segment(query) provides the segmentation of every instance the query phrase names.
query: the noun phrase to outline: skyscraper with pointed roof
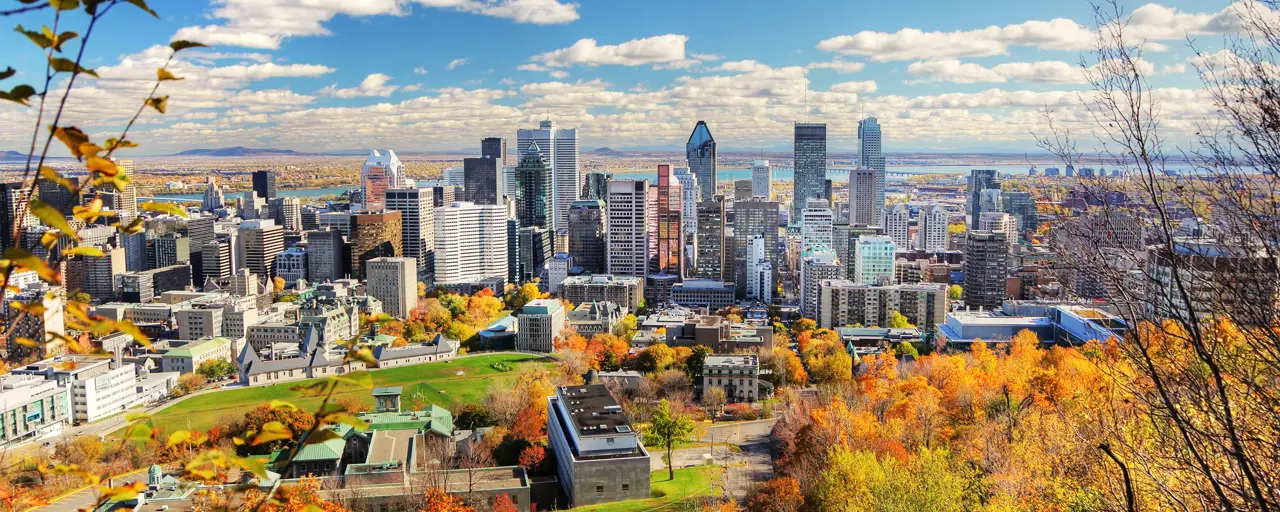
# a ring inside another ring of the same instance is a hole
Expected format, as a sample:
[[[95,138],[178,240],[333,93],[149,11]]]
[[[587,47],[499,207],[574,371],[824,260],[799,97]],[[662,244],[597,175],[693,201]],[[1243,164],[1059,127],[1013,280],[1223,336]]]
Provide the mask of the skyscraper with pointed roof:
[[[378,149],[372,151],[363,166],[361,180],[364,196],[365,208],[370,211],[377,211],[385,208],[385,195],[387,190],[400,187],[405,175],[405,166],[391,149]]]
[[[696,177],[698,183],[701,187],[701,200],[710,200],[715,193],[717,180],[717,149],[715,140],[712,136],[705,121],[698,121],[686,144],[686,152],[689,168]]]

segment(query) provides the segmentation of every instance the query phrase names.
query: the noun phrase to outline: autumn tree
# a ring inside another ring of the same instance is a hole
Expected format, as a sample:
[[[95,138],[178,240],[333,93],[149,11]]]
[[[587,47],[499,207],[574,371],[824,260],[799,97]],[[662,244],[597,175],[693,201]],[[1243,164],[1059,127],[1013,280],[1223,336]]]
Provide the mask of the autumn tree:
[[[335,503],[326,501],[320,497],[320,483],[316,478],[308,477],[295,484],[286,484],[279,487],[271,494],[264,493],[256,488],[247,491],[237,510],[243,512],[349,512],[349,510]]]
[[[475,508],[468,505],[461,499],[442,490],[433,488],[428,490],[424,496],[425,507],[418,509],[418,512],[475,512]]]
[[[799,482],[795,478],[789,477],[778,477],[762,484],[752,491],[747,500],[747,510],[763,512],[798,512],[804,508],[804,497],[801,493]]]
[[[650,417],[649,426],[644,433],[644,440],[645,444],[664,448],[666,452],[665,457],[669,472],[669,479],[674,481],[674,472],[672,456],[672,452],[675,445],[692,440],[691,436],[694,430],[694,423],[688,416],[672,412],[669,402],[665,399],[660,401],[658,406]]]

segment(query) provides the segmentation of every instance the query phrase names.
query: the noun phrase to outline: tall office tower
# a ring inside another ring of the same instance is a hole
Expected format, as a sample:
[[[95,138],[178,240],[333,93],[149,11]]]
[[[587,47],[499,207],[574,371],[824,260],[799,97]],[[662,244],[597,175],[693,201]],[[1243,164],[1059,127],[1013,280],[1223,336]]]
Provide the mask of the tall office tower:
[[[569,207],[578,197],[580,185],[579,143],[577,129],[556,129],[551,121],[541,121],[538,129],[522,129],[517,132],[517,150],[522,157],[528,147],[536,143],[545,163],[552,168],[554,187],[553,200],[554,222],[546,229],[554,231],[565,224]]]
[[[138,216],[138,195],[137,186],[131,184],[125,186],[120,192],[120,202],[119,209],[122,217],[132,218]]]
[[[522,270],[520,266],[520,260],[521,254],[519,242],[519,221],[509,215],[506,221],[507,231],[507,260],[508,264],[507,281],[514,284],[520,283],[520,277],[522,274]]]
[[[103,257],[89,256],[72,256],[67,261],[67,289],[71,291],[83,291],[94,298],[102,300],[112,300],[116,295],[115,275],[127,272],[125,265],[125,256],[122,248],[105,245],[99,247],[104,253]]]
[[[1017,237],[1017,220],[1013,217],[1006,213],[1000,212],[984,212],[981,216],[979,220],[978,230],[983,231],[1001,232],[1006,234],[1009,239],[1010,243],[1016,243]]]
[[[434,265],[434,247],[435,243],[433,198],[431,190],[418,188],[398,188],[388,190],[385,197],[387,210],[401,212],[401,246],[405,257],[414,258],[417,262],[417,270],[424,275],[432,273]]]
[[[1017,230],[1019,234],[1036,231],[1039,227],[1037,206],[1034,198],[1030,192],[1002,192],[1002,204],[1005,211],[1014,217],[1018,221]]]
[[[398,210],[379,213],[351,214],[349,242],[351,246],[352,277],[362,279],[366,277],[365,269],[367,261],[380,257],[392,257],[404,255],[402,240],[403,232],[403,214]]]
[[[710,200],[716,191],[718,179],[717,166],[717,145],[705,121],[698,121],[689,138],[686,145],[686,156],[690,170],[697,177],[697,181],[702,187],[700,200]]]
[[[226,202],[224,194],[219,186],[217,185],[215,177],[209,175],[206,179],[207,186],[202,199],[201,211],[211,212],[224,207]]]
[[[146,270],[145,248],[147,239],[147,233],[143,231],[138,233],[128,234],[121,233],[119,236],[120,244],[125,250],[126,258],[126,269],[131,272]]]
[[[824,194],[826,175],[826,123],[796,123],[794,127],[794,192],[791,219],[798,219],[807,199],[814,198],[828,199]]]
[[[239,231],[244,250],[244,267],[253,273],[268,279],[275,276],[275,260],[278,254],[284,250],[284,232],[283,227],[275,224],[271,219],[245,221],[241,223]]]
[[[465,169],[452,167],[449,167],[442,170],[442,176],[439,183],[445,186],[465,186]]]
[[[323,283],[343,278],[346,274],[343,263],[343,254],[346,243],[341,232],[337,230],[321,229],[307,232],[308,245],[307,250],[307,273],[309,280],[315,283]]]
[[[810,248],[818,246],[832,247],[833,241],[833,231],[834,215],[826,200],[818,199],[809,199],[800,219],[802,248]]]
[[[443,185],[437,182],[424,186],[420,182],[417,187],[424,190],[430,191],[432,196],[432,207],[437,208],[447,206],[460,199],[456,192],[456,187]],[[513,185],[512,189],[514,192],[515,188]]]
[[[933,204],[923,208],[920,214],[917,232],[917,248],[929,252],[942,252],[947,250],[949,217],[945,209],[941,205]]]
[[[682,237],[684,267],[683,276],[694,276],[696,272],[697,243],[697,207],[701,199],[700,187],[696,176],[692,174],[688,168],[678,167],[674,169],[674,175],[681,187],[682,193],[681,201]]]
[[[371,152],[363,166],[361,177],[362,188],[364,195],[365,208],[369,211],[378,211],[385,207],[385,193],[388,189],[399,188],[405,176],[405,166],[398,158],[394,151],[387,149],[378,149]]]
[[[554,185],[553,170],[541,153],[539,144],[532,142],[521,151],[519,164],[516,169],[517,184],[516,197],[516,215],[520,223],[521,228],[536,227],[549,230],[553,230],[554,214]]]
[[[188,263],[191,257],[190,246],[190,239],[178,233],[168,233],[147,241],[147,270],[157,269],[175,265]]]
[[[269,217],[286,231],[295,232],[303,229],[301,213],[301,201],[296,197],[277,197],[268,200],[268,207]]]
[[[417,304],[417,292],[418,272],[416,259],[405,257],[382,257],[369,260],[367,266],[366,292],[383,303],[383,311],[398,319],[408,318]]]
[[[612,173],[604,172],[589,172],[584,175],[584,181],[581,196],[583,200],[599,200],[603,201],[607,200],[608,192],[608,183],[613,177]]]
[[[264,217],[268,212],[264,212],[266,205],[266,201],[256,196],[254,192],[251,191],[242,193],[237,200],[237,206],[240,211],[241,215],[244,219],[259,219]]]
[[[762,159],[760,160],[754,160],[751,165],[752,177],[752,195],[768,199],[772,199],[772,173],[769,160]]]
[[[0,240],[5,248],[17,247],[20,240],[15,237],[15,232],[20,234],[21,230],[16,229],[21,222],[21,227],[36,225],[38,221],[29,212],[30,190],[24,187],[20,181],[10,183],[0,183],[0,226],[4,227],[0,231]]]
[[[603,200],[579,200],[571,205],[569,215],[569,252],[575,265],[579,266],[591,274],[602,274],[606,272],[606,248],[607,226],[605,212],[605,204]]]
[[[275,172],[270,170],[253,171],[252,178],[252,182],[254,193],[265,200],[269,201],[277,197],[278,190],[277,185],[277,176]]]
[[[59,183],[51,180],[42,179],[38,181],[38,197],[44,202],[52,206],[64,215],[68,216],[72,215],[74,207],[81,205],[80,192],[78,191],[73,194],[71,190]]]
[[[479,205],[467,202],[456,202],[435,211],[436,236],[435,241],[436,263],[435,273],[436,283],[442,285],[465,284],[497,277],[505,280],[508,274],[508,232],[506,207],[502,205]]]
[[[880,126],[875,117],[869,117],[859,121],[858,134],[860,145],[860,166],[873,171],[873,185],[870,197],[872,213],[875,220],[866,224],[884,226],[885,189],[886,177],[885,159],[882,152],[882,138]]]
[[[502,190],[503,180],[500,179],[499,172],[501,168],[499,161],[489,157],[467,158],[463,159],[464,169],[464,194],[467,201],[479,204],[500,204],[499,198],[503,195]]]
[[[745,279],[747,247],[756,234],[762,234],[766,245],[766,255],[776,275],[782,263],[782,257],[778,251],[779,203],[774,201],[767,201],[762,198],[755,198],[749,201],[735,202],[733,227],[732,252],[725,257],[733,259],[732,267],[734,271],[733,281],[737,283],[743,283],[742,291],[745,292]],[[727,275],[725,280],[730,280]]]
[[[203,284],[203,262],[202,251],[205,243],[215,238],[215,226],[217,217],[203,214],[199,216],[192,216],[187,219],[185,233],[190,240],[189,244],[193,281],[197,286]]]
[[[234,270],[233,255],[233,242],[231,238],[226,236],[220,236],[205,243],[202,248],[203,268],[203,277],[200,281],[201,285],[208,279],[219,281],[229,279],[232,275]]]
[[[855,245],[852,282],[864,284],[892,284],[895,278],[896,262],[896,246],[892,238],[886,235],[860,236]]]
[[[967,205],[971,229],[977,227],[983,210],[981,200],[983,191],[992,189],[999,190],[1001,186],[996,169],[973,169],[968,179],[968,196]]]
[[[696,258],[695,277],[699,279],[728,280],[725,274],[726,256],[726,212],[724,196],[716,195],[709,200],[700,201],[697,205]]]
[[[518,232],[518,243],[521,250],[518,255],[520,272],[518,282],[530,282],[542,275],[542,271],[550,260],[553,254],[553,234],[542,227],[535,226],[525,227],[521,226]]]
[[[657,185],[657,224],[656,228],[657,250],[652,260],[650,275],[666,275],[678,280],[683,276],[684,267],[683,258],[683,226],[681,218],[683,210],[682,203],[683,193],[681,185],[671,175],[670,165],[663,164],[658,166]]]
[[[888,208],[884,218],[885,222],[884,226],[886,234],[892,239],[899,249],[907,250],[911,247],[909,234],[910,212],[903,204],[899,203]]]
[[[752,199],[754,197],[753,190],[753,184],[751,180],[737,180],[733,182],[733,193],[734,201],[744,201]]]
[[[815,319],[820,299],[820,282],[825,279],[835,279],[845,273],[844,266],[832,248],[824,246],[819,246],[803,250],[801,254],[800,273],[801,277],[800,281],[800,312],[802,316]]]
[[[501,169],[501,178],[503,183],[502,192],[502,198],[514,200],[516,188],[516,166],[512,165],[504,165]]]
[[[874,195],[875,191],[875,171],[865,168],[856,168],[849,171],[849,206],[850,224],[877,225],[883,225],[877,222],[876,204]]]
[[[994,309],[1002,307],[1006,292],[1006,282],[1008,274],[1009,247],[1005,233],[975,230],[967,232],[964,265],[963,298],[966,307],[976,307]]]
[[[885,231],[883,227],[879,226],[872,226],[857,224],[855,225],[841,225],[837,235],[833,235],[834,240],[846,240],[846,249],[843,254],[841,261],[848,263],[846,266],[846,278],[850,280],[856,279],[854,261],[857,256],[857,243],[862,237],[877,236],[881,236],[885,235]]]
[[[766,244],[763,235],[756,235],[752,239],[748,252],[747,260],[746,293],[745,298],[757,300],[769,305],[772,301],[774,285],[772,280],[773,270],[766,255]]]
[[[496,162],[496,168],[500,169],[506,165],[507,149],[507,139],[500,137],[488,137],[481,140],[481,154],[482,158],[489,158]]]
[[[625,179],[609,181],[609,198],[606,203],[608,223],[607,244],[607,273],[622,276],[647,277],[649,257],[657,252],[657,240],[650,236],[657,231],[657,189],[652,189],[647,180],[636,180]]]
[[[302,229],[307,231],[317,229],[319,228],[319,216],[321,212],[321,209],[308,205],[303,205],[300,211],[300,218],[302,225]]]

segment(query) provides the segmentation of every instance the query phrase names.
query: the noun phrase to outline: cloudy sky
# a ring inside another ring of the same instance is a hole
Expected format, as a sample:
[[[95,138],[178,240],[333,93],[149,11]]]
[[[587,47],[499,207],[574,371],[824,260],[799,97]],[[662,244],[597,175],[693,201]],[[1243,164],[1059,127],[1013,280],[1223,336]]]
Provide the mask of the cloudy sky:
[[[828,122],[832,148],[854,148],[857,118],[879,116],[887,151],[1021,151],[1035,148],[1028,131],[1043,130],[1042,110],[1051,108],[1068,123],[1083,121],[1081,55],[1094,45],[1093,14],[1089,2],[1019,0],[870,2],[846,0],[765,1],[761,0],[247,0],[151,0],[159,21],[124,3],[97,26],[84,59],[101,77],[85,79],[72,93],[66,117],[100,140],[119,128],[150,90],[156,69],[169,56],[168,40],[185,39],[209,43],[211,49],[183,51],[169,68],[184,81],[164,83],[159,94],[170,96],[168,115],[146,113],[132,138],[142,143],[139,154],[164,154],[194,148],[243,145],[312,151],[381,147],[407,151],[477,149],[483,136],[509,135],[544,118],[580,129],[583,147],[681,147],[697,119],[707,119],[723,151],[789,148],[793,121]],[[1209,110],[1195,73],[1190,37],[1202,53],[1216,52],[1240,24],[1228,1],[1170,1],[1127,5],[1133,40],[1144,41],[1143,62],[1166,120],[1163,126],[1173,140],[1184,139]],[[19,74],[0,83],[6,90],[19,83],[44,83],[44,57],[19,33],[0,30],[0,67],[13,66]],[[0,106],[0,150],[21,150],[29,143],[34,110],[6,103]],[[51,11],[0,18],[29,28],[53,24]],[[84,14],[62,18],[60,28],[83,32]]]

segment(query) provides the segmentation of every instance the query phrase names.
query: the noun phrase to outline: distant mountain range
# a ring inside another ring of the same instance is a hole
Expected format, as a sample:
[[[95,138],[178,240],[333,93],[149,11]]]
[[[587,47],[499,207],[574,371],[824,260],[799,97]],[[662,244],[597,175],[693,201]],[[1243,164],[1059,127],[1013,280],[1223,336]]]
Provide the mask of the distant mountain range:
[[[26,153],[15,151],[4,151],[0,153],[0,160],[9,160],[20,159],[25,160],[27,155]]]
[[[598,155],[619,155],[624,154],[620,151],[618,151],[608,147],[602,147],[589,151],[592,153]]]
[[[238,147],[207,149],[195,149],[183,151],[172,156],[200,156],[223,157],[262,156],[263,155],[303,155],[307,153],[300,153],[293,150],[266,148],[248,148],[237,146]]]

